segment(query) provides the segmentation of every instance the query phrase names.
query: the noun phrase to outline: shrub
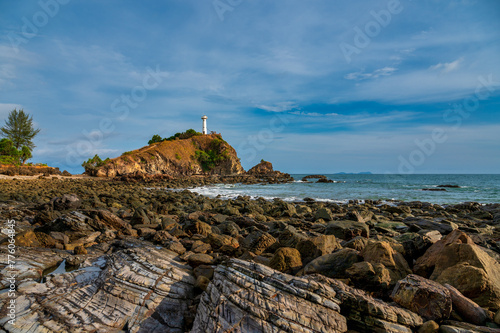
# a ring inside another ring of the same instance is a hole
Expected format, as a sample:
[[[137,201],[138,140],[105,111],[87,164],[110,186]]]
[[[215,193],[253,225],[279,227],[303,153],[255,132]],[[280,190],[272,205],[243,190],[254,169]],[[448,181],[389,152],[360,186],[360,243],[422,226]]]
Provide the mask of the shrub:
[[[189,129],[186,131],[181,133],[177,133],[170,137],[163,140],[172,141],[178,139],[188,139],[194,136],[198,136],[203,134],[199,132],[197,132],[193,129]]]
[[[216,138],[211,141],[208,151],[198,150],[195,151],[195,157],[200,163],[204,171],[208,171],[214,168],[229,157],[227,151],[220,146],[226,141]]]
[[[160,135],[156,134],[154,135],[153,135],[152,139],[148,141],[149,146],[150,145],[154,143],[162,142],[165,139],[162,139]]]
[[[111,159],[107,158],[104,160],[103,160],[96,154],[93,158],[89,158],[87,161],[82,163],[82,165],[87,173],[93,171],[109,162],[109,160]]]

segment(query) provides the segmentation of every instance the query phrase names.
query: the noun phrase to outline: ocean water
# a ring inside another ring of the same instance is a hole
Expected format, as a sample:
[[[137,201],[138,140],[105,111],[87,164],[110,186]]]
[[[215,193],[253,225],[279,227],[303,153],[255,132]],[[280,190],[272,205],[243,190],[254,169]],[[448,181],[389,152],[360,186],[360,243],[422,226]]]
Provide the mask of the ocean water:
[[[350,200],[379,200],[419,201],[440,204],[455,204],[463,202],[473,201],[485,204],[490,203],[500,203],[500,174],[490,175],[474,175],[470,174],[460,175],[445,175],[441,174],[429,175],[381,175],[377,174],[369,175],[355,175],[335,174],[325,175],[335,183],[308,183],[300,181],[305,174],[292,174],[296,182],[284,184],[260,184],[254,185],[232,184],[223,184],[193,188],[191,191],[211,197],[234,198],[238,196],[249,196],[253,198],[261,197],[267,199],[280,198],[287,201],[300,201],[307,197],[322,201],[327,201],[344,203]],[[447,191],[423,191],[424,188],[439,188],[438,185],[458,185],[460,188],[445,188]]]

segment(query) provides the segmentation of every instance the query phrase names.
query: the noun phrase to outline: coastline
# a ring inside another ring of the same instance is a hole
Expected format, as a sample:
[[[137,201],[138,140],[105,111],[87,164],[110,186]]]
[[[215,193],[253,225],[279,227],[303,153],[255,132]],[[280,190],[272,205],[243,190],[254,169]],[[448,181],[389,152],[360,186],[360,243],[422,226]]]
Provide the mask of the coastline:
[[[44,326],[44,310],[57,313],[56,327],[69,327],[72,318],[64,310],[69,303],[78,311],[87,311],[96,319],[79,327],[101,331],[111,329],[106,323],[131,306],[137,314],[134,328],[144,327],[155,316],[167,316],[185,330],[200,331],[222,319],[206,317],[207,311],[213,311],[218,305],[211,303],[215,294],[226,292],[215,287],[226,285],[228,289],[255,283],[254,274],[277,276],[284,280],[305,284],[313,282],[337,291],[324,296],[339,304],[339,311],[325,308],[324,303],[314,303],[320,312],[327,311],[350,329],[358,328],[349,313],[363,310],[338,298],[334,294],[347,292],[387,311],[403,311],[413,321],[399,322],[388,316],[376,318],[403,331],[420,327],[427,317],[401,300],[396,301],[406,309],[390,305],[403,280],[415,277],[431,283],[437,280],[440,287],[449,283],[484,309],[485,321],[493,322],[493,316],[500,308],[499,276],[500,268],[500,204],[465,203],[444,207],[434,203],[394,201],[392,205],[369,200],[339,204],[308,199],[298,202],[257,199],[242,196],[232,199],[210,198],[188,191],[187,187],[213,184],[224,179],[195,177],[179,180],[129,179],[125,181],[105,178],[77,177],[18,177],[0,179],[0,213],[4,220],[16,221],[12,228],[16,242],[16,300],[27,299],[33,309],[18,316],[16,325],[27,325],[31,315],[40,316],[37,324]],[[469,273],[454,251],[446,252],[444,244],[468,248],[468,263],[482,272],[479,278],[489,289],[478,294],[473,284],[464,284],[437,270],[454,269],[454,275],[464,280]],[[252,303],[255,297],[269,297],[257,288],[248,290],[247,311],[260,311],[260,302]],[[8,295],[7,265],[2,263],[0,305],[4,305]],[[284,303],[294,298],[291,290],[271,284]],[[130,303],[128,296],[141,298],[144,291],[153,296],[147,308],[144,302]],[[0,253],[7,254],[9,234],[3,225]],[[65,274],[46,275],[50,269],[58,268],[63,262],[67,269]],[[94,311],[77,307],[87,301],[99,302]],[[55,303],[40,301],[55,291],[60,295]],[[440,324],[448,323],[450,312],[433,318]],[[449,263],[433,263],[436,250]],[[230,280],[231,274],[240,274],[246,282]],[[304,300],[296,314],[313,305]],[[268,319],[257,317],[256,322],[277,325]],[[305,315],[302,325],[307,326],[314,314]],[[120,325],[127,325],[127,316],[120,316]],[[233,177],[227,181],[241,182],[241,178]],[[236,301],[235,306],[241,309],[243,300]],[[367,314],[365,326],[373,319]],[[462,318],[459,327],[469,321]],[[111,303],[98,301],[101,296]],[[483,264],[475,264],[476,256]]]

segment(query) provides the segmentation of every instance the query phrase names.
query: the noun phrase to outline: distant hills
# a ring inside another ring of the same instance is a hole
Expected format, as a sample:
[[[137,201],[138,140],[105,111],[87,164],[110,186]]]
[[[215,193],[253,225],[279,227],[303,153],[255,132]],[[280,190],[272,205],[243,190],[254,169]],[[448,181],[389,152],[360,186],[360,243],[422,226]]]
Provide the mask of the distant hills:
[[[370,175],[373,173],[369,172],[364,172],[354,173],[338,172],[340,173],[335,173],[333,174],[344,175]]]

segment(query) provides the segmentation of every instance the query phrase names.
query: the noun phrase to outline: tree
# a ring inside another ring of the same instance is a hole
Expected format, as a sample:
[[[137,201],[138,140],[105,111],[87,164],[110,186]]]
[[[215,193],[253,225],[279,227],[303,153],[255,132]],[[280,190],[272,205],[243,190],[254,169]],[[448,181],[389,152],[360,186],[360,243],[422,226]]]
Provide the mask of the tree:
[[[10,139],[17,150],[21,149],[21,147],[26,146],[31,150],[35,148],[35,146],[32,140],[40,131],[40,129],[35,129],[33,125],[33,119],[29,114],[25,113],[23,109],[19,110],[15,109],[10,112],[6,121],[5,126],[0,129],[4,136]]]
[[[32,157],[32,155],[31,151],[27,146],[23,146],[20,152],[20,156],[19,157],[22,164],[23,165],[24,165],[26,161]]]
[[[160,135],[156,134],[154,135],[153,135],[152,139],[148,141],[149,146],[150,145],[154,143],[160,142],[164,141],[163,140]]]

